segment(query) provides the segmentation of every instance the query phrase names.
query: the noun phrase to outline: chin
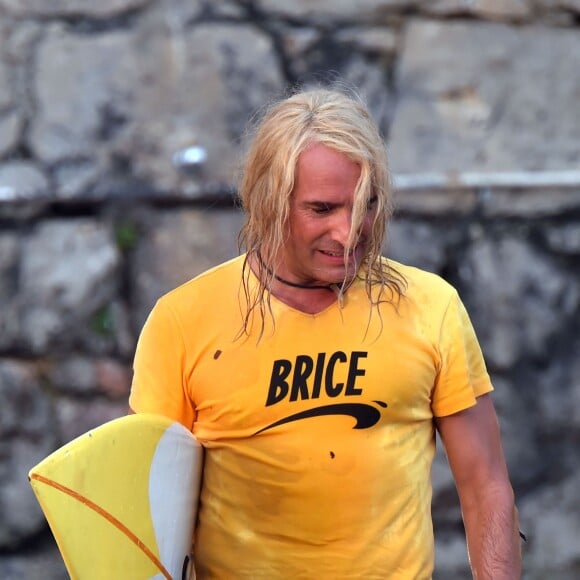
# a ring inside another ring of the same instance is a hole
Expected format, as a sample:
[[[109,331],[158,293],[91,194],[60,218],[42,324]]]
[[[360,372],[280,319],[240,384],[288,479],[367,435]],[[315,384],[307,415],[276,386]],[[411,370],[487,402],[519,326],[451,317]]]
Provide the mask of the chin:
[[[343,267],[340,271],[336,271],[330,272],[329,271],[327,275],[323,276],[325,283],[332,284],[342,284],[346,280],[348,281],[353,279],[356,275],[358,271],[353,268],[350,268],[346,271]]]

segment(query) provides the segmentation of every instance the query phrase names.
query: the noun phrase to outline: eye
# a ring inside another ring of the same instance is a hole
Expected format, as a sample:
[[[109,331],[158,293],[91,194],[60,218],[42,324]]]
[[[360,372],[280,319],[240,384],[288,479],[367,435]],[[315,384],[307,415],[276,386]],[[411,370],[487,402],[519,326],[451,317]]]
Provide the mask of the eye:
[[[367,210],[371,210],[375,208],[377,204],[378,200],[378,196],[374,195],[368,200],[367,205]]]
[[[312,208],[314,212],[318,215],[323,215],[329,213],[331,209],[329,205],[320,203],[322,204],[317,204]]]

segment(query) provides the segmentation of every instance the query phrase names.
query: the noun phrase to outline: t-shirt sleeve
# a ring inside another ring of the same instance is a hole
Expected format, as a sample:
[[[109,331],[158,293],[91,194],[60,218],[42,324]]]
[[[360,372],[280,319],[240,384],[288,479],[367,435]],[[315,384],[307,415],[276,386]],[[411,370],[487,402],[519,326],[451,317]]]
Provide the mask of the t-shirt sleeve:
[[[467,312],[457,293],[454,291],[442,320],[439,337],[439,345],[440,363],[432,397],[432,408],[435,416],[446,416],[475,405],[476,398],[493,390],[490,378],[486,368],[481,349]]]
[[[162,415],[179,422],[191,431],[195,418],[195,410],[188,394],[187,381],[184,370],[186,354],[182,331],[176,316],[170,308],[161,301],[158,301],[149,316],[143,328],[137,344],[133,368],[134,372],[129,403],[132,410],[137,413],[150,413]]]

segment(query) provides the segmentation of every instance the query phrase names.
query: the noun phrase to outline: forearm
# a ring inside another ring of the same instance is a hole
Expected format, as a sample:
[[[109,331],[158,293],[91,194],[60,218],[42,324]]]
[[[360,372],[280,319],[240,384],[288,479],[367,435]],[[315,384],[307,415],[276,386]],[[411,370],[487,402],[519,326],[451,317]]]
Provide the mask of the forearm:
[[[473,575],[476,580],[512,580],[521,578],[521,554],[518,516],[514,501],[513,491],[508,484],[495,489],[490,489],[461,498],[462,509],[467,538],[468,549]]]

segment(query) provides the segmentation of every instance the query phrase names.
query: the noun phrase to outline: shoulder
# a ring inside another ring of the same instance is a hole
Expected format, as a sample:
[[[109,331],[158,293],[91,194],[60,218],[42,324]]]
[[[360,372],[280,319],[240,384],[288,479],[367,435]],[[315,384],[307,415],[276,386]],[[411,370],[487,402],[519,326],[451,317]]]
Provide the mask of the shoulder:
[[[450,311],[455,309],[461,302],[457,291],[454,286],[437,274],[430,272],[389,259],[384,261],[396,276],[404,280],[404,284],[400,297],[396,299],[396,309],[400,316],[414,321],[420,325],[435,329],[440,328]]]
[[[237,296],[245,255],[241,255],[207,270],[165,294],[159,299],[158,303],[173,310],[180,310],[194,305],[198,306],[203,302],[225,299],[229,296]]]
[[[384,259],[384,263],[392,270],[400,275],[405,281],[405,288],[402,296],[412,299],[424,299],[428,297],[432,300],[441,301],[447,303],[453,297],[457,295],[456,289],[447,281],[437,274],[411,266],[389,259]]]

